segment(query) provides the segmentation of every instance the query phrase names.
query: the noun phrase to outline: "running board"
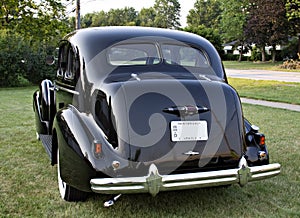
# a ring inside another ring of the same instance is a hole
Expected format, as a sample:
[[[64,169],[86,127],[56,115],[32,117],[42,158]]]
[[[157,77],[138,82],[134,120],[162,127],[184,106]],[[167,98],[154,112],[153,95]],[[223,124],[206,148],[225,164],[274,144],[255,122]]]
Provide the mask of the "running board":
[[[39,134],[39,137],[48,155],[51,161],[52,151],[52,135],[49,135]]]

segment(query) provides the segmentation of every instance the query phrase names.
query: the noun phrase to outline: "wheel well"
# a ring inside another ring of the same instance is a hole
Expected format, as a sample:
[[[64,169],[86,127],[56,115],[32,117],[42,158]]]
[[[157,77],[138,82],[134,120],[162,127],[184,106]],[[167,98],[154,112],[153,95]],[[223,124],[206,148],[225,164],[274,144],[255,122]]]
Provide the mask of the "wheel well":
[[[52,148],[51,161],[51,165],[53,165],[57,164],[57,154],[58,146],[57,133],[55,129],[53,129],[52,134]]]

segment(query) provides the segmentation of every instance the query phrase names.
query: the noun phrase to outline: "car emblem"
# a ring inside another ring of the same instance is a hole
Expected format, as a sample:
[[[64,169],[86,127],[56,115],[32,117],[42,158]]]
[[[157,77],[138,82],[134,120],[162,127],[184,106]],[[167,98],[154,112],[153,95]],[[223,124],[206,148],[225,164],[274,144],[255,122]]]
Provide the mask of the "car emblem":
[[[182,154],[191,156],[195,155],[199,155],[200,153],[199,152],[189,151]]]
[[[163,109],[163,113],[164,112],[172,114],[175,114],[179,116],[189,116],[197,114],[202,113],[209,111],[209,109],[205,107],[200,106],[196,106],[186,105],[188,106],[183,106],[171,107]]]

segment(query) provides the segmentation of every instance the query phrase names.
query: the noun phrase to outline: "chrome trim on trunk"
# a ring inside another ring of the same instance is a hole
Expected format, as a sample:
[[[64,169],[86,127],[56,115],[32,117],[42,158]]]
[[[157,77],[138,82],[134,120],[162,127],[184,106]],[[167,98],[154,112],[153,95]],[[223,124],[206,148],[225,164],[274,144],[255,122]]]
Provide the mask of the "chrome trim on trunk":
[[[281,165],[277,163],[253,167],[249,167],[244,157],[242,157],[239,164],[239,168],[233,169],[214,171],[182,174],[166,175],[160,175],[155,164],[151,164],[148,175],[143,177],[133,177],[111,178],[96,178],[90,180],[92,192],[105,194],[136,193],[149,193],[154,196],[158,194],[161,191],[167,191],[198,188],[236,184],[240,184],[242,187],[251,181],[255,181],[273,177],[280,174]]]

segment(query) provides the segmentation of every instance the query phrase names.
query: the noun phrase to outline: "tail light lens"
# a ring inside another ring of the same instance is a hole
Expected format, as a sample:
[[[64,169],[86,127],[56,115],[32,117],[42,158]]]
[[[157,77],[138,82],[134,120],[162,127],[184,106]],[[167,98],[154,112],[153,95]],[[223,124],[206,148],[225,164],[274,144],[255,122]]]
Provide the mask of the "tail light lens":
[[[95,157],[98,158],[102,157],[102,144],[96,141],[95,140],[93,148]]]
[[[261,133],[259,140],[259,144],[260,146],[264,146],[265,144],[265,136],[262,134]]]

